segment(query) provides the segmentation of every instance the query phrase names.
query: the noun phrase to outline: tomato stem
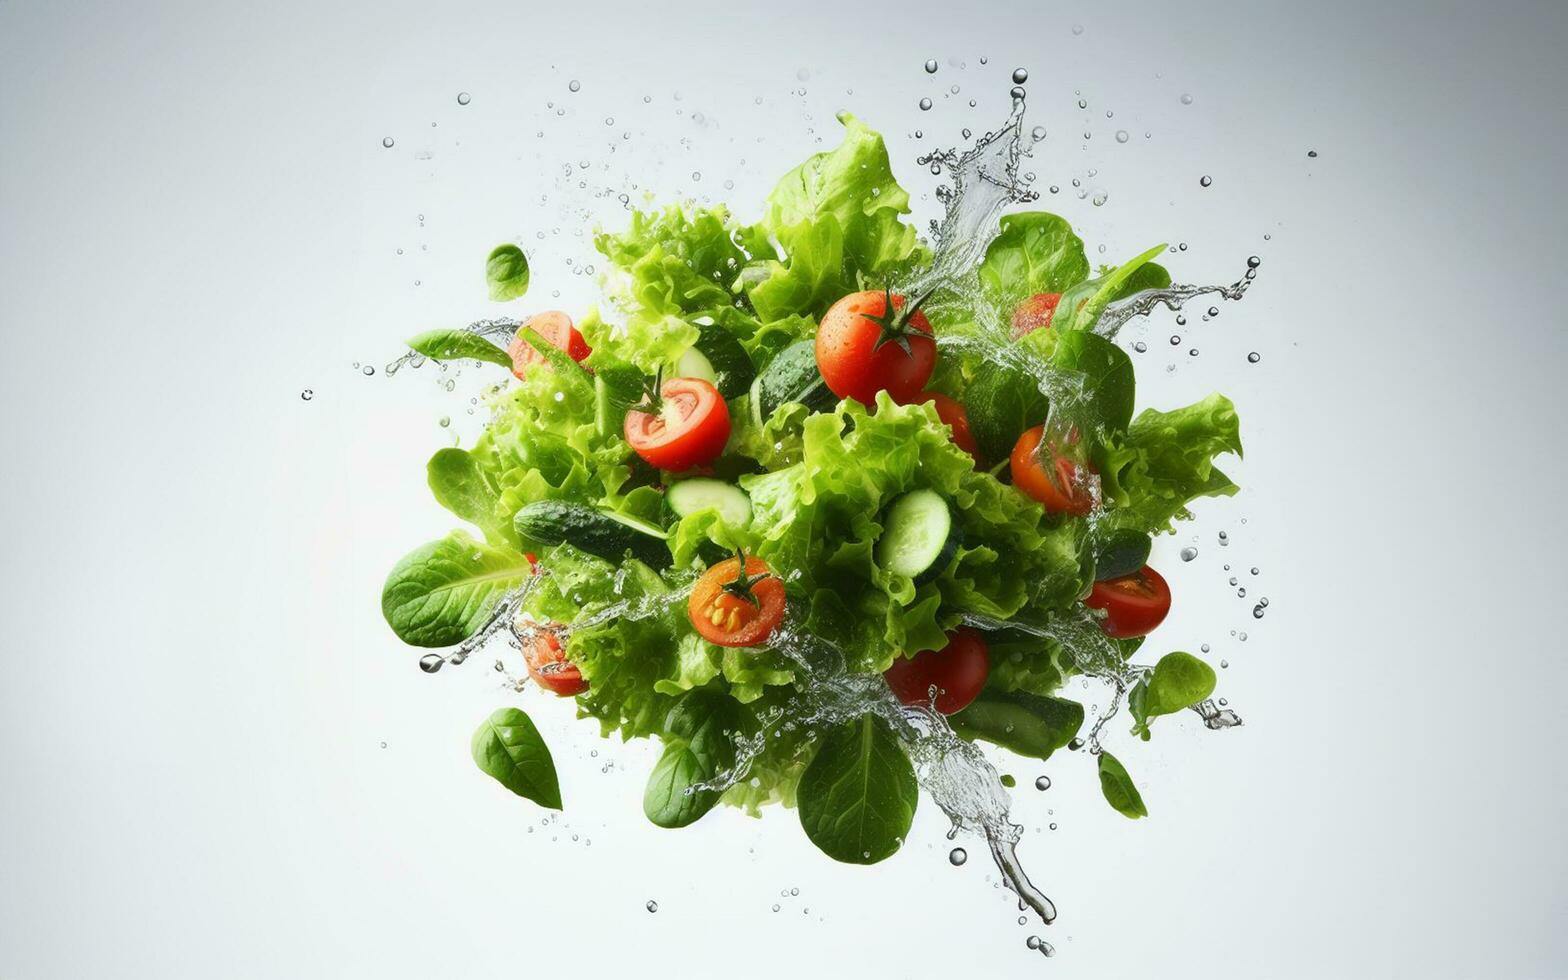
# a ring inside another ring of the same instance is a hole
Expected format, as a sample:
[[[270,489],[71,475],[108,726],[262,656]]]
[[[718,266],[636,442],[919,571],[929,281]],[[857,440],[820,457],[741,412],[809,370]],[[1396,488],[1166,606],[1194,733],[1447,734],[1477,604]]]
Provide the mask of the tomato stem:
[[[747,576],[747,558],[742,549],[736,547],[736,559],[738,563],[737,578],[721,586],[723,592],[742,600],[760,609],[760,603],[753,591],[754,585],[770,577],[771,573],[765,571],[753,576]]]
[[[922,306],[938,288],[934,286],[901,310],[896,309],[891,287],[885,287],[885,308],[879,316],[861,312],[861,316],[879,325],[883,332],[872,350],[877,350],[888,343],[893,343],[900,347],[907,356],[914,356],[908,337],[915,332],[911,326],[912,320]]]

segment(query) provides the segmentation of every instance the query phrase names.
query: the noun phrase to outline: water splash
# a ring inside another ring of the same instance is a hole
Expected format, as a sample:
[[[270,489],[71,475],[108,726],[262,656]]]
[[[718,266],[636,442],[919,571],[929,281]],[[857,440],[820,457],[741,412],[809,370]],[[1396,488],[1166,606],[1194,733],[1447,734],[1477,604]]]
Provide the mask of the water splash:
[[[475,321],[462,328],[467,332],[489,341],[505,351],[509,347],[521,323],[510,318],[499,318]],[[405,366],[417,370],[430,359],[417,351],[411,349],[385,365],[384,374],[390,378]]]

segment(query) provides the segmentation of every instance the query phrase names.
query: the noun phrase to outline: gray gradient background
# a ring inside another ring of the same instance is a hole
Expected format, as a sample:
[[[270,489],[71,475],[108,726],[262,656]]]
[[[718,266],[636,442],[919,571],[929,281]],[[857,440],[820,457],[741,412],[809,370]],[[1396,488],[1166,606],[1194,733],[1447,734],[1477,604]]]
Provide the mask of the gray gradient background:
[[[957,21],[934,5],[454,4],[61,4],[0,0],[0,435],[5,669],[0,701],[0,977],[943,976],[1568,976],[1561,607],[1564,151],[1564,4],[968,4]],[[365,379],[350,362],[383,363],[414,330],[503,311],[483,301],[477,266],[491,244],[516,237],[534,255],[536,304],[588,302],[586,227],[620,212],[575,186],[715,195],[752,209],[775,177],[833,135],[832,111],[846,105],[889,134],[898,172],[932,210],[911,130],[944,144],[1001,116],[1011,66],[1030,66],[1031,118],[1052,132],[1035,164],[1060,209],[1112,262],[1162,238],[1190,243],[1172,262],[1182,279],[1233,279],[1249,252],[1265,258],[1255,293],[1170,348],[1168,315],[1141,329],[1140,401],[1169,407],[1218,387],[1237,398],[1250,453],[1234,472],[1246,488],[1157,552],[1179,596],[1160,646],[1212,644],[1246,728],[1214,735],[1181,718],[1142,747],[1114,737],[1154,816],[1131,824],[1106,810],[1083,758],[1014,763],[1026,863],[1062,909],[1050,964],[1036,957],[980,855],[955,871],[928,801],[905,852],[874,870],[835,866],[814,853],[786,811],[759,822],[725,811],[678,835],[647,827],[638,810],[649,747],[602,743],[561,704],[525,700],[554,744],[569,810],[554,826],[471,770],[466,742],[476,718],[503,701],[483,661],[427,678],[382,626],[374,603],[383,571],[401,551],[450,527],[422,487],[421,461],[469,420],[472,369],[449,396],[425,373]],[[1224,584],[1226,562],[1263,569],[1243,601]],[[1110,195],[1103,209],[1071,196],[1073,176]],[[1183,566],[1173,552],[1195,535],[1201,557]],[[1273,601],[1261,623],[1247,613],[1259,593]]]

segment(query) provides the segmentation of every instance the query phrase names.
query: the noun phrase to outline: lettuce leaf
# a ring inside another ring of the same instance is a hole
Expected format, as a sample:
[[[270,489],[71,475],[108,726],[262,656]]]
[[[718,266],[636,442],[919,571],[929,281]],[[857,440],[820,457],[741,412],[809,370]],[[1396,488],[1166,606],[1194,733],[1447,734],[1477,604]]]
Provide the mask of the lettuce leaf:
[[[1134,420],[1125,434],[1100,449],[1096,458],[1108,511],[1104,520],[1114,527],[1131,528],[1148,533],[1173,530],[1172,521],[1191,517],[1186,505],[1198,497],[1233,495],[1239,488],[1214,465],[1214,457],[1224,453],[1242,454],[1238,417],[1231,401],[1221,395],[1213,394],[1195,404],[1168,412],[1147,409]]]

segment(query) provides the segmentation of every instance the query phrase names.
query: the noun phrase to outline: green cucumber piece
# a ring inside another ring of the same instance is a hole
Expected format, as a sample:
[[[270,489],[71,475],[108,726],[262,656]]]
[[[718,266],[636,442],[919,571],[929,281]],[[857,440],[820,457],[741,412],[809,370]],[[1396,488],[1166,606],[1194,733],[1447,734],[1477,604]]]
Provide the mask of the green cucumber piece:
[[[736,398],[748,391],[756,375],[750,356],[732,333],[717,324],[699,325],[700,335],[693,348],[706,362],[713,377],[704,379],[712,382],[726,400]]]
[[[684,518],[705,509],[716,509],[724,523],[736,530],[748,527],[753,513],[748,495],[738,487],[720,480],[705,478],[691,478],[675,483],[666,492],[665,503],[676,516]]]
[[[879,566],[888,573],[907,576],[920,585],[939,576],[955,556],[960,543],[960,531],[947,501],[933,490],[921,489],[906,493],[895,500],[882,518],[883,531],[875,546],[875,557]]]
[[[816,364],[814,340],[801,340],[781,350],[757,377],[751,387],[751,392],[754,420],[762,424],[785,402],[798,402],[804,404],[813,411],[826,409],[836,403],[836,399],[823,380]]]
[[[527,504],[514,515],[514,528],[522,539],[544,545],[568,543],[581,550],[613,562],[619,562],[629,554],[658,571],[667,568],[672,562],[664,531],[656,526],[632,517],[572,502],[547,500]]]

